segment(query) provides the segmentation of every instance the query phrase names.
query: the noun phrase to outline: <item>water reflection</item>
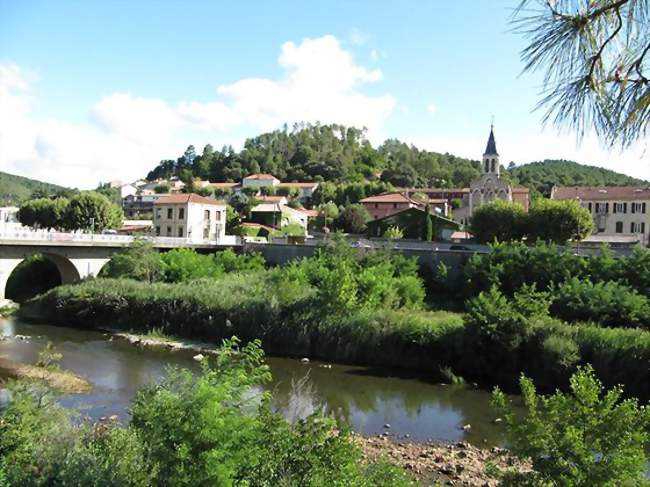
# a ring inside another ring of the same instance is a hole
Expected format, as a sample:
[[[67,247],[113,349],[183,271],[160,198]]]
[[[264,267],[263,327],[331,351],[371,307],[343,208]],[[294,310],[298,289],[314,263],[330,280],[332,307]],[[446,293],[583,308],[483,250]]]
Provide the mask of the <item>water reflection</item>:
[[[338,420],[348,422],[356,432],[366,434],[376,434],[385,431],[384,425],[391,424],[390,432],[399,435],[409,434],[413,439],[424,440],[433,439],[451,441],[467,440],[477,444],[494,444],[500,442],[500,431],[492,422],[494,415],[489,405],[489,393],[462,387],[434,385],[421,378],[399,376],[393,372],[360,367],[333,364],[330,369],[317,362],[302,364],[298,360],[270,357],[268,361],[273,374],[273,406],[292,421],[321,409]],[[34,362],[45,343],[50,340],[63,355],[62,366],[84,376],[94,384],[96,390],[90,395],[63,397],[62,402],[68,406],[83,407],[84,413],[93,418],[115,414],[127,420],[130,402],[138,388],[147,383],[159,380],[164,376],[166,367],[175,365],[198,370],[198,365],[187,352],[171,352],[160,349],[142,349],[99,332],[43,325],[27,324],[7,319],[0,329],[3,334],[13,336],[18,334],[33,337],[26,341],[13,339],[0,341],[0,356],[26,362]],[[465,424],[472,424],[469,432],[461,429]]]

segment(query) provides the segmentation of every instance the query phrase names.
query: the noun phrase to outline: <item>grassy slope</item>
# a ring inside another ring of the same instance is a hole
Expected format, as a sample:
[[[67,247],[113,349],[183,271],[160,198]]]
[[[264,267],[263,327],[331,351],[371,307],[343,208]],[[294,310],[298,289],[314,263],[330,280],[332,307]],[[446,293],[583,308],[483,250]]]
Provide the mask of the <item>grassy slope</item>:
[[[5,205],[19,205],[30,197],[33,191],[40,188],[48,193],[52,193],[64,189],[63,187],[56,185],[2,172],[0,172],[0,204]]]

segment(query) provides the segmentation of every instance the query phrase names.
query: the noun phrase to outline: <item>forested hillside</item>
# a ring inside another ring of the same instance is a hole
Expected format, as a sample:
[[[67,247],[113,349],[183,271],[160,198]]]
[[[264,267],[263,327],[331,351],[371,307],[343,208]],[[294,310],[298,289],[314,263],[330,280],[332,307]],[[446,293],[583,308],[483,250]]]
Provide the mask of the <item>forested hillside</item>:
[[[0,204],[5,205],[19,205],[30,198],[34,192],[40,193],[46,195],[58,193],[67,189],[59,186],[16,175],[0,172]]]
[[[336,125],[323,125],[297,124],[291,131],[286,128],[263,134],[247,140],[242,150],[238,152],[229,146],[216,150],[209,144],[200,154],[196,154],[192,146],[178,159],[161,161],[159,165],[147,175],[150,180],[160,177],[168,177],[175,173],[184,179],[191,176],[214,181],[238,181],[246,175],[259,172],[270,173],[283,180],[325,180],[337,182],[352,182],[367,179],[380,179],[398,186],[464,186],[479,175],[479,162],[450,155],[426,151],[393,139],[388,140],[377,148],[373,148],[367,139],[364,130]]]
[[[214,181],[238,181],[248,174],[261,172],[270,173],[283,180],[324,181],[346,183],[377,179],[401,187],[466,187],[481,174],[479,161],[423,150],[395,139],[389,139],[375,149],[367,139],[364,130],[337,125],[297,124],[290,130],[286,127],[248,139],[239,153],[228,145],[217,151],[209,144],[198,155],[192,145],[180,158],[161,161],[159,165],[148,174],[148,179],[165,178],[175,174],[185,180],[195,178]],[[523,165],[502,171],[503,176],[517,184],[529,187],[533,193],[548,196],[553,185],[633,185],[646,183],[622,174],[596,167],[581,165],[571,161],[547,160]]]
[[[528,187],[532,190],[536,190],[546,197],[550,196],[552,185],[577,186],[607,186],[646,185],[650,184],[646,181],[636,179],[626,175],[594,166],[582,165],[572,161],[562,160],[546,160],[539,162],[534,162],[508,169],[511,179],[521,185]]]

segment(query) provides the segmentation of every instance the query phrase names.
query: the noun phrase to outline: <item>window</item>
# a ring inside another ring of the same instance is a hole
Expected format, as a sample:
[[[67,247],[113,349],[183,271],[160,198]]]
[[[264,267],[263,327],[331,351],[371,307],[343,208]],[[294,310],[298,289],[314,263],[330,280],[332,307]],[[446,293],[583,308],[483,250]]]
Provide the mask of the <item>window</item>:
[[[156,226],[155,229],[156,236],[160,236],[160,226]]]
[[[615,232],[618,233],[623,233],[623,222],[621,221],[617,221],[615,227]]]
[[[377,209],[378,207],[378,203],[374,203],[374,208]]]
[[[627,213],[627,203],[613,203],[613,213],[623,213],[623,214]],[[634,207],[632,207],[632,213],[634,213]]]
[[[172,228],[171,226],[167,226],[167,236],[172,236]]]
[[[393,203],[393,208],[396,209],[397,207],[397,203]]]
[[[643,222],[640,223],[636,222],[632,222],[630,225],[630,232],[633,233],[645,233],[645,223]]]
[[[641,222],[641,230],[640,228],[641,233],[645,233],[645,222]]]
[[[178,214],[178,218],[182,220],[183,218],[184,220],[185,209],[183,208],[179,208]]]
[[[204,239],[208,239],[209,237],[209,227],[204,227],[203,232],[203,237]]]
[[[223,212],[219,211],[215,211],[215,219],[218,221],[222,220],[221,219],[221,213]]]
[[[204,219],[206,220],[210,220],[210,210],[205,210],[204,213]]]
[[[593,211],[592,206],[592,202],[589,202],[588,204],[588,208],[591,213]]]
[[[167,219],[173,219],[173,208],[168,208],[167,211]]]
[[[179,226],[178,229],[178,237],[183,237],[183,226]]]
[[[632,202],[630,206],[631,206],[631,213],[645,213],[645,203],[636,202]]]
[[[161,210],[160,208],[156,208],[156,219],[160,219],[161,217]]]

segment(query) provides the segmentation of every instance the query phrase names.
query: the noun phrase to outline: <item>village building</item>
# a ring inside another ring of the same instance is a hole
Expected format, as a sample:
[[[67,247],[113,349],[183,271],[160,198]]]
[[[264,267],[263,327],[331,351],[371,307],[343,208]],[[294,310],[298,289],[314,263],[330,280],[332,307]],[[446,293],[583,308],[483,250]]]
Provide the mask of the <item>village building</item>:
[[[360,204],[366,209],[373,219],[383,218],[410,208],[418,208],[423,209],[428,203],[431,208],[431,212],[445,216],[448,214],[448,203],[446,199],[420,199],[410,196],[408,192],[397,192],[385,193],[365,198],[360,200]]]
[[[226,204],[210,198],[200,196],[196,194],[177,194],[163,196],[155,201],[153,219],[155,236],[183,238],[191,242],[200,243],[208,242],[213,243],[218,243],[224,239],[226,222]]]
[[[650,241],[650,187],[597,187],[575,186],[566,187],[556,186],[551,189],[551,199],[560,200],[576,200],[592,214],[594,225],[593,235],[587,238],[588,243],[607,243],[613,245],[630,245],[641,243],[647,246]]]
[[[426,215],[425,210],[419,207],[410,207],[383,217],[378,218],[367,223],[367,233],[368,237],[382,237],[389,228],[396,227],[402,230],[403,238],[412,239],[422,239],[422,234]],[[460,228],[460,224],[433,212],[430,214],[433,226],[433,236],[434,240],[449,240],[454,232]]]
[[[270,187],[274,187],[278,186],[281,182],[277,178],[270,174],[257,173],[259,174],[252,174],[243,178],[242,181],[242,188],[255,188]]]
[[[469,224],[474,211],[483,204],[498,199],[519,203],[527,212],[529,208],[529,189],[524,187],[514,187],[506,180],[501,177],[500,170],[500,156],[497,150],[493,127],[492,125],[486,147],[482,157],[480,177],[476,180],[472,181],[469,188],[409,188],[410,194],[422,193],[431,199],[446,199],[452,207],[451,217],[456,221],[465,224]]]

